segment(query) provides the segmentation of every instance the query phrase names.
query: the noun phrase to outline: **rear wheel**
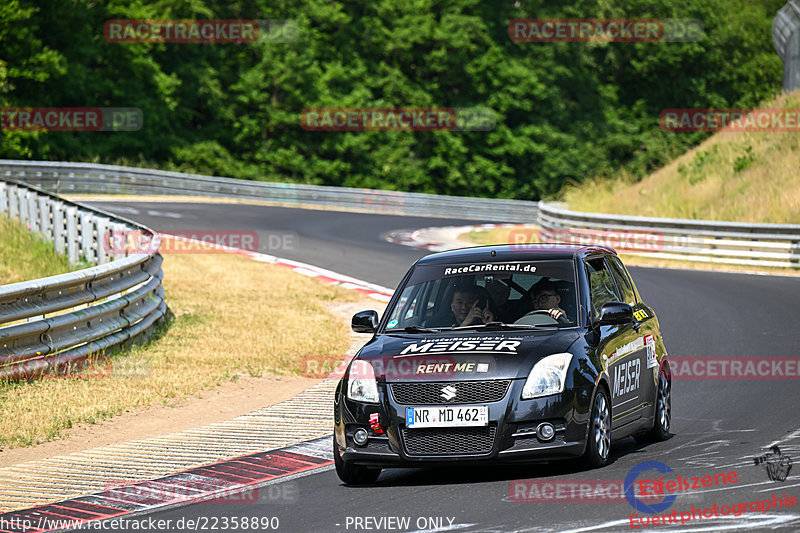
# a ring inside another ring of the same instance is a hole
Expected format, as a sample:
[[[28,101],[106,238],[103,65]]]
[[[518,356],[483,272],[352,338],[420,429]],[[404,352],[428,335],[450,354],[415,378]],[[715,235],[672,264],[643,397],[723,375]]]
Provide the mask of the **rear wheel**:
[[[659,377],[658,391],[656,401],[656,407],[654,415],[653,426],[650,430],[645,433],[633,436],[637,442],[654,442],[666,440],[669,436],[671,421],[671,385],[662,372]]]
[[[372,468],[360,465],[348,464],[341,459],[338,446],[334,434],[333,441],[333,450],[335,466],[337,474],[341,481],[347,484],[367,484],[375,482],[378,478],[381,472],[381,468]]]
[[[608,463],[611,449],[611,423],[610,404],[608,400],[607,394],[603,388],[599,387],[593,400],[591,414],[589,422],[589,430],[587,446],[582,459],[585,465],[591,468],[596,468],[604,466]]]

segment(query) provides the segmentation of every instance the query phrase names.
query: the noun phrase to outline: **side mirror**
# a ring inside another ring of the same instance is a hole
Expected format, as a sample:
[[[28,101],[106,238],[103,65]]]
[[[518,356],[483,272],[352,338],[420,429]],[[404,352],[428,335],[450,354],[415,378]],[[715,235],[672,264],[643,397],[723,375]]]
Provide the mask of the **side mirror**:
[[[357,313],[352,317],[351,324],[352,330],[357,333],[375,333],[378,326],[378,313],[373,310],[368,310]]]
[[[602,305],[599,318],[596,322],[596,325],[600,326],[625,324],[633,322],[633,313],[632,306],[626,303],[616,302],[608,302]]]

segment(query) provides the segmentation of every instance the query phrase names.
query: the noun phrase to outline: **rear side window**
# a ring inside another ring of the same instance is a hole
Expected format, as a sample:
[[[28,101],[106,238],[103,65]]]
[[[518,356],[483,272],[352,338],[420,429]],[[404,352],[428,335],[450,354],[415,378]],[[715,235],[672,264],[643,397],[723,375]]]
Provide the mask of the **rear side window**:
[[[600,310],[605,303],[616,301],[622,301],[622,297],[619,293],[610,270],[602,257],[586,260],[587,279],[589,279],[591,294],[591,302],[593,313],[595,317],[599,316]]]
[[[610,268],[618,287],[622,294],[623,299],[619,301],[632,305],[636,305],[636,295],[629,277],[618,257],[612,256],[608,256],[608,260]]]

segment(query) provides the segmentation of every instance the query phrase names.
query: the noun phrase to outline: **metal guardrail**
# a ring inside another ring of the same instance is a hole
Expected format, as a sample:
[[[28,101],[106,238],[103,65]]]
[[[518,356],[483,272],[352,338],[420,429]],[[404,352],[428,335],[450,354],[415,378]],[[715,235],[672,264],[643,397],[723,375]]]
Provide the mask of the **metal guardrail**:
[[[0,176],[23,180],[60,194],[89,194],[93,193],[122,194],[180,195],[235,198],[301,205],[327,206],[342,209],[373,213],[509,222],[514,221],[535,222],[538,202],[529,201],[476,198],[341,187],[253,181],[102,164],[0,160]]]
[[[146,227],[104,211],[69,201],[29,185],[7,179],[0,182],[0,214],[19,220],[54,243],[55,250],[66,255],[73,266],[82,260],[98,264],[93,267],[65,274],[0,286],[0,379],[19,379],[64,372],[107,348],[129,344],[147,336],[167,311],[162,284],[161,256],[157,251],[161,238]],[[153,238],[152,253],[124,254],[124,250],[110,245],[115,236],[124,237],[129,231],[144,232]]]
[[[800,268],[800,225],[763,224],[641,217],[568,211],[558,204],[540,202],[539,209],[540,237],[549,242],[564,242],[566,236],[577,242],[616,244],[627,253],[658,258],[757,266]]]
[[[723,263],[750,266],[800,267],[800,225],[757,224],[639,217],[572,212],[554,203],[443,196],[376,190],[259,182],[96,164],[0,160],[0,176],[15,177],[59,192],[182,195],[194,195],[249,199],[300,205],[314,205],[376,213],[467,218],[507,222],[538,224],[542,238],[551,242],[564,242],[564,230],[569,230],[569,237],[583,235],[586,242],[598,242],[598,232],[605,232],[599,239],[609,244],[609,236],[624,241],[633,232],[651,237],[640,250],[618,246],[627,252],[659,258]]]
[[[789,0],[776,14],[773,20],[772,27],[773,44],[784,64],[782,89],[788,92],[800,88],[800,0]]]

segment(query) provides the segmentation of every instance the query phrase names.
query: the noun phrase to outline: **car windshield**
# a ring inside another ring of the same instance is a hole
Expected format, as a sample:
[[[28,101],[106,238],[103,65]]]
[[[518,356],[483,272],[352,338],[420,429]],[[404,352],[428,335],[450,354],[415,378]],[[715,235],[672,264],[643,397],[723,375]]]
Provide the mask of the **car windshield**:
[[[485,328],[508,324],[522,328],[534,326],[551,327],[576,326],[577,302],[573,261],[567,260],[528,261],[416,266],[395,304],[389,311],[386,331],[404,331],[410,333],[423,333],[435,330],[470,327]]]

